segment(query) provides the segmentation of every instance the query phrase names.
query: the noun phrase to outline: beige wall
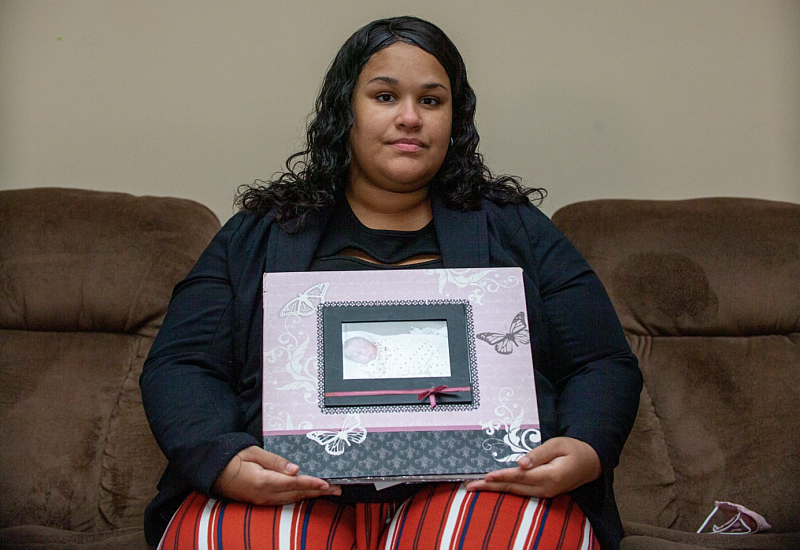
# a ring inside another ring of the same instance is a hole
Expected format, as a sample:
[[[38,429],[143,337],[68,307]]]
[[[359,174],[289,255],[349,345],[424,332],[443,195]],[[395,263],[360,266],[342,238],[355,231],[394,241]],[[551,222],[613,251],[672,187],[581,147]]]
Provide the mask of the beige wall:
[[[94,0],[72,1],[0,0],[0,188],[67,186],[192,198],[210,206],[223,221],[232,214],[231,199],[238,185],[271,175],[301,143],[305,122],[324,71],[341,43],[358,27],[374,18],[409,13],[429,19],[443,28],[463,52],[478,99],[478,122],[483,151],[494,171],[518,174],[529,184],[546,187],[550,194],[543,208],[548,215],[569,202],[604,197],[668,199],[718,195],[745,196],[800,202],[800,1],[745,0],[535,1],[340,1]]]

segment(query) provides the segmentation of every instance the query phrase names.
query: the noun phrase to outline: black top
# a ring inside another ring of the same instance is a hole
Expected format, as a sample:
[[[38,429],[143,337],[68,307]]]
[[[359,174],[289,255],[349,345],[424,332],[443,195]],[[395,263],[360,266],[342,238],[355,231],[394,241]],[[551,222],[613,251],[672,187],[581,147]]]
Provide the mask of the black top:
[[[309,271],[343,271],[373,269],[438,269],[443,267],[439,245],[432,219],[423,229],[413,231],[378,230],[366,227],[354,214],[347,200],[340,200],[334,208],[330,223],[323,236]],[[345,249],[360,250],[381,263],[370,262],[362,259],[340,254]],[[413,264],[393,265],[419,255],[436,255],[438,259]]]

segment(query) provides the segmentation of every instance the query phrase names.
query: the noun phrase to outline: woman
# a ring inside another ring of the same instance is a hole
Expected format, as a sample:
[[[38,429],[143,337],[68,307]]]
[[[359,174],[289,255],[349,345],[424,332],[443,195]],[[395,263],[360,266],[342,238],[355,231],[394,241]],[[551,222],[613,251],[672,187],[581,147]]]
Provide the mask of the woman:
[[[617,548],[622,535],[612,489],[612,473],[636,413],[642,378],[602,285],[574,248],[528,200],[530,193],[511,177],[494,178],[482,163],[474,121],[475,101],[459,52],[438,27],[413,17],[378,20],[357,31],[342,47],[326,75],[309,129],[307,149],[289,158],[286,172],[275,181],[246,189],[239,199],[244,209],[225,225],[184,281],[179,284],[141,377],[143,400],[153,433],[170,462],[144,520],[149,543],[156,544],[169,523],[169,545],[186,541],[211,518],[210,534],[220,543],[232,537],[246,546],[259,528],[277,547],[289,543],[301,546],[376,548],[379,541],[406,547],[447,544],[447,536],[488,548],[546,541],[544,525],[521,534],[519,511],[533,509],[548,515],[548,531],[559,544],[589,545],[595,536],[603,548]],[[368,486],[339,487],[298,472],[303,468],[261,448],[261,272],[270,271],[477,267],[481,266],[519,266],[523,268],[544,443],[521,459],[517,467],[493,472],[464,486],[449,484],[401,485],[378,492]],[[470,498],[472,523],[444,533],[454,500]],[[288,540],[281,522],[299,529]],[[206,494],[234,503],[222,507]],[[576,541],[566,541],[577,525]]]

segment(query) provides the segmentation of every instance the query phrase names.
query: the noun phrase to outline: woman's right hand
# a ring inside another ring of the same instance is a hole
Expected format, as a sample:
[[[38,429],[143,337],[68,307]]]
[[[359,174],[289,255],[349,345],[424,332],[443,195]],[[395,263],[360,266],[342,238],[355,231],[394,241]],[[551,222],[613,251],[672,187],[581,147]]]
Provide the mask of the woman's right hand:
[[[327,495],[341,495],[340,487],[332,485],[321,479],[310,476],[298,475],[299,467],[283,458],[256,446],[251,446],[240,451],[227,465],[213,486],[214,493],[232,500],[260,505],[282,505]]]

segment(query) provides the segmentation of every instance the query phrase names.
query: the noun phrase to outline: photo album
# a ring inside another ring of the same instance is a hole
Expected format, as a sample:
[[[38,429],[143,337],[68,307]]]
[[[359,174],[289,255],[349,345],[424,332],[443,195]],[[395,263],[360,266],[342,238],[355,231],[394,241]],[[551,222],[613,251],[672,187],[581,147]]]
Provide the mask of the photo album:
[[[436,481],[476,479],[493,470],[516,466],[516,461],[541,442],[522,270],[518,268],[459,269],[265,273],[263,279],[263,447],[299,465],[302,473],[340,484]]]

